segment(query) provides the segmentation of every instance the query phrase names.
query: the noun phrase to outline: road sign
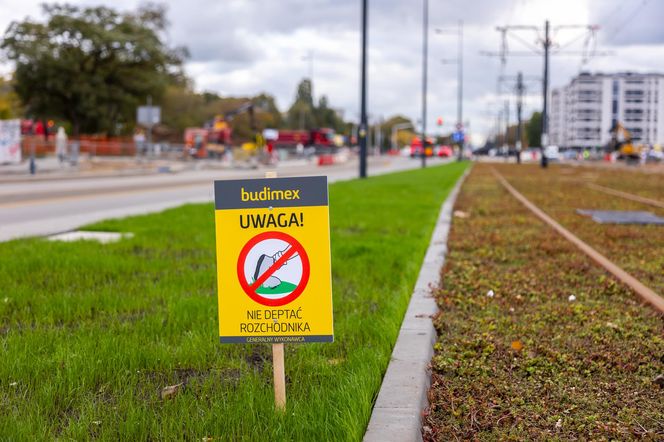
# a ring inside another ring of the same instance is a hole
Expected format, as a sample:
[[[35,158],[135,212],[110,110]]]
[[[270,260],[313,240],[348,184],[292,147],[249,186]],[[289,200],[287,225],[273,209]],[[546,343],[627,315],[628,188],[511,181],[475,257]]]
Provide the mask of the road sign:
[[[160,123],[161,112],[161,108],[158,106],[139,106],[137,109],[137,122],[142,125],[147,127],[151,127],[155,125]]]
[[[14,119],[12,120],[0,120],[0,164],[11,163],[17,164],[21,162],[21,144],[20,121],[19,119]]]
[[[452,136],[454,142],[460,142],[464,141],[464,133],[462,130],[458,130],[454,132]]]
[[[313,177],[215,181],[215,209],[220,342],[225,343],[260,343],[333,342],[333,333],[327,177]]]

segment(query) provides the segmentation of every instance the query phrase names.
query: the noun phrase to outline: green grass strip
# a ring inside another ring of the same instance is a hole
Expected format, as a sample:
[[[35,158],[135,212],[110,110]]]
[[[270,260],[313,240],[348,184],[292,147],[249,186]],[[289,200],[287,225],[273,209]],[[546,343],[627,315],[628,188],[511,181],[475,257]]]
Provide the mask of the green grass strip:
[[[218,341],[213,206],[209,204],[188,205],[156,214],[99,222],[88,229],[133,232],[135,237],[104,246],[94,242],[58,243],[35,238],[0,244],[0,440],[200,440],[207,436],[220,440],[358,440],[362,437],[442,202],[467,165],[452,164],[330,185],[335,336],[335,344],[286,345],[288,411],[283,416],[273,411],[271,348],[267,345],[220,345]],[[163,386],[185,383],[185,390],[166,402],[158,396]]]

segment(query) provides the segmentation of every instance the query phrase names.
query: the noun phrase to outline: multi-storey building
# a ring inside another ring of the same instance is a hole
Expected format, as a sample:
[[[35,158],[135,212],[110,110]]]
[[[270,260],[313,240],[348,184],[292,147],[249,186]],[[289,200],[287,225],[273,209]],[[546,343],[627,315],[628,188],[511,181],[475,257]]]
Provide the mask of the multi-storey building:
[[[634,143],[651,145],[664,144],[664,74],[651,73],[647,74],[626,72],[611,74],[596,74],[582,73],[574,78],[569,85],[553,90],[551,96],[551,109],[549,119],[549,142],[560,147],[599,147],[607,145],[611,139],[610,129],[617,120],[631,133]]]

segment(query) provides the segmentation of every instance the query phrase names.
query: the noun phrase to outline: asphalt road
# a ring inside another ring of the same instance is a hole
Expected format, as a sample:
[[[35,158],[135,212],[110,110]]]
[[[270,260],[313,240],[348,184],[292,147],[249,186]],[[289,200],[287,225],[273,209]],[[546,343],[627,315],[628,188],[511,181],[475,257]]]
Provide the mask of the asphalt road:
[[[75,179],[64,179],[0,184],[0,241],[30,236],[41,236],[73,230],[82,225],[106,219],[155,212],[188,203],[213,201],[213,181],[223,179],[259,178],[264,176],[266,169],[245,170],[209,170],[189,171],[171,174]],[[327,175],[329,182],[351,179],[357,177],[358,169],[357,161],[351,161],[346,164],[322,167],[312,164],[299,164],[281,165],[276,168],[279,176]],[[395,157],[382,157],[370,160],[368,174],[375,175],[416,168],[420,165],[419,160]],[[449,160],[429,160],[429,164],[440,164]]]

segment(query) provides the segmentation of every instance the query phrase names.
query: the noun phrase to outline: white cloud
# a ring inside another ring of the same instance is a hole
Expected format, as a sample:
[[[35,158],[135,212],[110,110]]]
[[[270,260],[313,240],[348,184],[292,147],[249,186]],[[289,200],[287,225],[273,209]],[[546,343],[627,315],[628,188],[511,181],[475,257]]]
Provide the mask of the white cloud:
[[[310,52],[314,52],[314,93],[327,95],[332,106],[343,109],[347,118],[356,119],[359,110],[360,3],[355,0],[191,0],[169,2],[170,44],[188,46],[192,56],[185,67],[198,88],[236,96],[265,92],[273,94],[283,111],[292,103],[297,83],[308,74],[308,63],[301,58]],[[664,4],[656,0],[453,0],[443,2],[430,0],[428,127],[436,133],[435,119],[441,115],[445,122],[442,132],[450,131],[456,119],[456,65],[442,65],[440,59],[456,58],[456,36],[434,34],[434,28],[455,26],[459,19],[464,19],[464,120],[470,121],[473,132],[486,134],[496,122],[495,112],[502,103],[502,98],[496,96],[497,75],[501,72],[499,60],[480,55],[480,50],[498,51],[501,36],[494,28],[498,25],[535,25],[543,27],[544,20],[549,19],[553,29],[562,24],[594,22],[602,25],[599,41],[617,52],[615,56],[594,59],[582,67],[579,57],[551,57],[551,82],[553,86],[564,84],[581,69],[596,71],[634,70],[664,71],[663,27],[659,23]],[[374,117],[403,114],[417,121],[421,112],[421,86],[422,2],[413,0],[369,0],[369,112]],[[41,0],[0,0],[0,28],[5,29],[11,20],[21,20],[27,15],[39,17]],[[542,76],[542,57],[509,57],[503,73],[512,76],[521,71],[526,75]],[[541,104],[541,86],[530,81],[524,114],[528,115]],[[139,0],[117,0],[111,3],[91,0],[71,0],[76,4],[105,4],[126,10],[137,7]],[[562,45],[579,35],[580,30],[556,30],[553,34],[555,43]],[[537,44],[541,34],[519,31],[518,35],[531,44]],[[509,50],[527,49],[518,40],[510,39]],[[582,38],[569,49],[582,49]],[[0,65],[0,72],[9,70]]]

